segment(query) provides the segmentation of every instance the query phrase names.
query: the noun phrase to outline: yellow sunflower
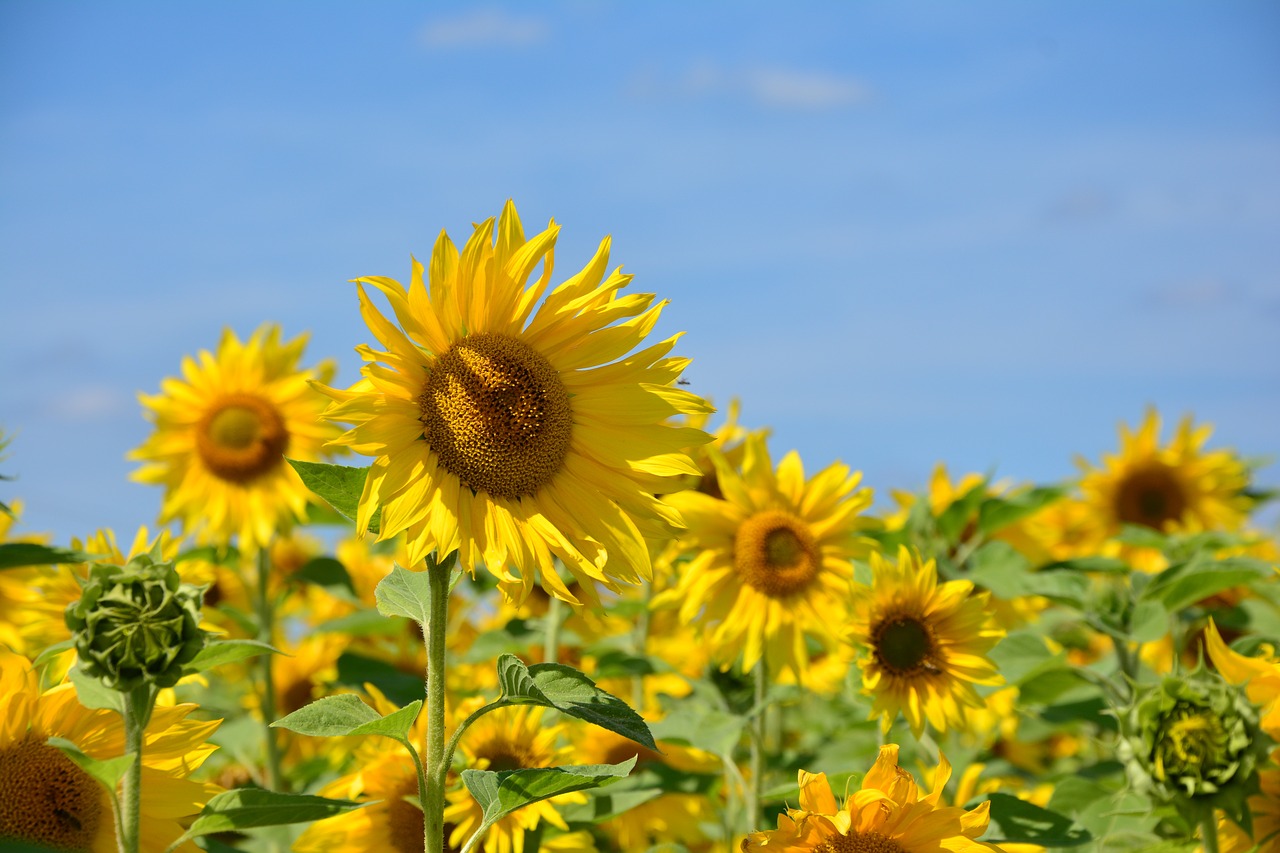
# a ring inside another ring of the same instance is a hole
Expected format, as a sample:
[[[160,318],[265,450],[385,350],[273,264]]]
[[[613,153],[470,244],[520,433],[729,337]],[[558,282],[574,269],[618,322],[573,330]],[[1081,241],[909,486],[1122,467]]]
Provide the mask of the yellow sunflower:
[[[972,582],[959,580],[939,584],[934,560],[924,561],[902,546],[896,564],[874,553],[870,556],[873,585],[852,584],[853,611],[849,638],[858,649],[864,692],[874,697],[872,716],[880,714],[886,731],[900,710],[918,738],[927,720],[937,731],[968,728],[966,708],[982,709],[984,704],[972,685],[998,685],[1004,681],[986,654],[1006,632],[995,626],[988,604],[989,593],[975,591]]]
[[[243,343],[229,329],[224,332],[216,354],[201,350],[198,359],[183,358],[183,379],[169,377],[161,382],[162,394],[139,397],[156,429],[143,445],[130,452],[129,458],[146,463],[131,475],[134,480],[165,487],[159,523],[177,520],[202,540],[222,544],[237,536],[240,549],[251,552],[267,546],[276,532],[288,530],[295,520],[303,518],[310,493],[284,457],[313,461],[320,456],[322,445],[339,432],[318,419],[325,400],[308,386],[308,379],[331,380],[335,366],[329,361],[309,370],[297,367],[307,340],[306,334],[282,343],[280,328],[268,324]]]
[[[805,637],[831,640],[831,628],[843,621],[845,593],[852,575],[851,559],[869,550],[870,542],[858,534],[866,523],[857,515],[871,503],[871,489],[857,489],[861,475],[838,462],[806,480],[800,456],[793,451],[781,460],[776,473],[763,439],[754,435],[746,441],[741,474],[732,468],[721,454],[713,452],[724,501],[696,491],[668,496],[668,500],[683,516],[689,528],[683,544],[695,555],[683,566],[677,583],[654,598],[654,608],[678,606],[681,621],[700,626],[714,658],[727,667],[741,653],[743,670],[751,670],[763,656],[771,673],[790,667],[802,676],[810,661]]]
[[[1258,657],[1245,656],[1234,651],[1224,641],[1214,621],[1210,619],[1208,626],[1202,631],[1205,648],[1214,667],[1222,677],[1233,684],[1244,685],[1249,700],[1259,706],[1262,713],[1260,725],[1265,732],[1280,742],[1280,661],[1275,658],[1273,649],[1268,645],[1262,647],[1263,655]]]
[[[1219,821],[1219,853],[1280,853],[1280,769],[1261,769],[1258,774],[1260,791],[1249,797],[1247,802],[1252,818],[1252,835],[1247,833],[1230,819],[1222,816]],[[1280,755],[1273,753],[1271,764],[1275,764]]]
[[[1159,445],[1160,418],[1154,409],[1149,409],[1141,427],[1134,433],[1125,425],[1120,425],[1121,449],[1119,455],[1104,454],[1101,468],[1079,459],[1084,474],[1080,486],[1101,536],[1113,536],[1126,524],[1142,526],[1163,532],[1191,532],[1239,529],[1247,518],[1252,503],[1246,493],[1249,473],[1241,460],[1230,450],[1205,451],[1203,447],[1213,429],[1209,425],[1194,427],[1190,416],[1182,420],[1169,446]],[[1158,570],[1164,566],[1161,560],[1126,549],[1122,554],[1135,560],[1139,568]]]
[[[414,259],[409,287],[383,276],[357,279],[362,314],[385,353],[361,345],[364,378],[346,391],[323,388],[334,400],[324,417],[355,425],[334,442],[375,458],[359,506],[358,528],[364,530],[375,509],[382,507],[380,539],[406,532],[410,562],[416,566],[433,550],[441,559],[456,551],[468,570],[482,560],[509,596],[522,601],[539,575],[546,590],[572,604],[581,603],[556,575],[552,560],[558,556],[579,582],[579,593],[596,605],[595,582],[616,591],[618,580],[634,584],[652,573],[645,537],[664,538],[680,518],[653,495],[668,492],[675,477],[699,473],[683,449],[708,440],[703,431],[663,423],[676,414],[711,411],[706,401],[674,386],[688,359],[667,357],[679,335],[633,353],[651,331],[665,302],[654,303],[653,294],[618,294],[633,278],[618,271],[605,276],[611,242],[606,237],[587,267],[549,292],[556,224],[527,241],[513,203],[507,202],[499,219],[478,224],[461,253],[443,232],[435,245],[426,281],[422,265]],[[371,301],[363,285],[373,286],[386,295],[398,324],[390,322]],[[525,286],[540,263],[541,276]]]
[[[103,759],[124,755],[124,730],[119,714],[110,710],[88,710],[79,704],[73,685],[65,684],[41,692],[38,677],[26,659],[0,648],[0,839],[15,839],[72,851],[116,853],[117,843],[110,796],[104,788],[60,751],[45,742],[52,736],[66,738],[91,757]],[[196,815],[218,788],[186,779],[216,748],[204,742],[221,721],[199,722],[187,719],[195,705],[156,706],[144,736],[140,813],[141,851],[159,853],[185,832],[180,819]],[[196,846],[188,842],[180,850],[197,851]]]
[[[883,745],[872,769],[865,775],[860,789],[848,796],[843,806],[839,806],[825,775],[799,771],[800,806],[778,817],[778,830],[751,833],[742,851],[763,850],[775,853],[936,853],[945,850],[954,853],[1000,850],[997,846],[975,840],[987,830],[990,804],[985,802],[970,810],[945,805],[941,797],[952,768],[942,757],[930,793],[922,799],[913,776],[898,765],[898,744]]]

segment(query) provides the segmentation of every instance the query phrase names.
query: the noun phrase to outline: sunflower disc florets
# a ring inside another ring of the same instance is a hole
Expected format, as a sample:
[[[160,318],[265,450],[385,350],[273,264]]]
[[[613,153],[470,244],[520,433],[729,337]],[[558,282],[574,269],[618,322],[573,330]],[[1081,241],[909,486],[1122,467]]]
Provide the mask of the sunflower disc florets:
[[[170,687],[180,679],[183,667],[205,646],[206,634],[199,626],[202,589],[182,582],[172,563],[157,563],[145,555],[133,559],[125,566],[95,564],[82,588],[82,597],[68,606],[64,618],[72,632],[82,671],[101,680],[107,687],[126,692],[149,682],[157,687]]]
[[[1270,740],[1258,727],[1259,713],[1241,690],[1203,668],[1189,675],[1167,678],[1137,697],[1133,706],[1124,717],[1125,735],[1118,748],[1134,787],[1197,817],[1208,809],[1221,809],[1245,827],[1248,821],[1247,797],[1258,791],[1257,765],[1264,760]]]

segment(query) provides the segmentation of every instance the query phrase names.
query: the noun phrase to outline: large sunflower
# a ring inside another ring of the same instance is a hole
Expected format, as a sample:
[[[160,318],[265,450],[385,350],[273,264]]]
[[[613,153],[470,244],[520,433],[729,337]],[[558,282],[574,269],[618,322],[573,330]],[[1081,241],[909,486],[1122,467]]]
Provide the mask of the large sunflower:
[[[872,586],[852,584],[853,611],[849,637],[859,652],[864,692],[874,697],[872,716],[879,714],[886,730],[900,710],[918,737],[927,721],[939,732],[949,728],[967,729],[966,709],[985,707],[972,685],[995,685],[1004,683],[987,653],[1005,633],[994,624],[986,592],[975,592],[972,582],[959,580],[939,584],[934,560],[923,562],[914,553],[901,546],[896,564],[875,553],[871,555]]]
[[[611,242],[606,237],[587,267],[549,292],[556,224],[526,241],[514,204],[508,201],[499,219],[478,224],[460,255],[446,233],[437,239],[427,275],[415,259],[409,287],[386,277],[357,279],[361,313],[385,352],[361,345],[364,378],[348,390],[322,389],[334,399],[324,417],[355,425],[334,442],[375,458],[359,505],[358,526],[363,531],[376,508],[382,507],[380,539],[407,532],[409,559],[416,565],[432,550],[442,559],[454,551],[469,570],[482,560],[511,598],[524,599],[538,574],[549,592],[574,604],[582,603],[554,573],[553,558],[560,557],[579,582],[579,592],[595,603],[594,581],[616,591],[616,581],[635,583],[652,572],[644,537],[663,538],[680,519],[656,498],[678,476],[699,473],[683,449],[708,440],[701,430],[662,423],[672,415],[710,411],[703,399],[673,387],[688,359],[668,357],[678,335],[633,353],[652,329],[665,302],[655,303],[653,294],[618,295],[633,277],[617,271],[605,276]],[[386,295],[398,324],[390,322],[371,301],[363,285],[373,286]],[[525,286],[541,262],[541,276]]]
[[[131,475],[136,481],[165,486],[160,523],[177,520],[203,540],[223,544],[236,535],[242,550],[253,551],[266,546],[277,531],[286,530],[304,514],[310,493],[284,457],[311,461],[319,457],[323,444],[339,432],[318,419],[325,400],[306,384],[311,378],[329,382],[335,369],[330,361],[308,370],[297,367],[307,340],[305,334],[282,344],[278,327],[268,324],[242,343],[231,330],[225,330],[215,355],[201,350],[198,359],[183,358],[183,379],[169,377],[161,382],[162,394],[139,396],[156,429],[144,444],[129,453],[129,458],[146,463]]]
[[[1203,447],[1213,430],[1209,425],[1193,426],[1190,416],[1182,420],[1169,446],[1159,444],[1160,418],[1154,409],[1149,409],[1141,427],[1134,433],[1125,425],[1120,425],[1121,449],[1119,455],[1104,454],[1101,468],[1080,459],[1084,474],[1080,487],[1104,536],[1115,535],[1124,524],[1138,525],[1164,532],[1189,532],[1238,529],[1247,518],[1251,503],[1245,492],[1248,485],[1248,472],[1242,461],[1229,450],[1204,451]]]
[[[102,759],[124,755],[124,730],[119,714],[110,710],[89,710],[79,705],[73,685],[65,684],[41,692],[38,677],[25,658],[0,648],[0,840],[16,839],[70,851],[115,853],[117,845],[110,797],[104,788],[60,751],[46,743],[48,737],[64,737],[92,757]],[[141,851],[159,853],[185,832],[179,819],[197,814],[218,788],[185,779],[216,748],[204,742],[221,721],[201,722],[186,719],[196,705],[156,706],[144,736],[140,813]],[[189,842],[179,849],[195,852],[196,846]]]
[[[694,555],[682,568],[677,583],[654,598],[655,608],[679,605],[680,620],[700,626],[714,658],[726,666],[741,654],[743,670],[751,670],[763,656],[772,673],[789,667],[802,675],[809,663],[806,635],[830,639],[830,629],[843,620],[845,594],[852,575],[851,559],[866,551],[870,543],[858,535],[865,523],[857,515],[871,503],[871,490],[857,488],[861,475],[838,462],[806,480],[800,458],[794,451],[785,456],[775,472],[763,438],[753,435],[746,441],[741,472],[735,471],[722,455],[712,452],[724,501],[696,491],[670,495],[668,501],[680,511],[689,527],[684,543]]]
[[[913,776],[898,765],[898,744],[881,746],[876,762],[863,779],[861,788],[848,796],[843,806],[838,804],[825,774],[799,771],[800,805],[779,816],[777,830],[751,833],[742,851],[763,850],[775,853],[926,853],[1000,850],[997,846],[976,840],[988,827],[990,805],[986,802],[970,810],[945,805],[941,795],[952,770],[944,757],[940,759],[931,792],[922,799]]]

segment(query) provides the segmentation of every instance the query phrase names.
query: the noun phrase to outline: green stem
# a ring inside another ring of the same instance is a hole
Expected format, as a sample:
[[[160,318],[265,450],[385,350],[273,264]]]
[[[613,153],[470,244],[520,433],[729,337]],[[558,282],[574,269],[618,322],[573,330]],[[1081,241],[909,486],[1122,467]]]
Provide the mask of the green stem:
[[[450,563],[439,565],[431,554],[426,561],[429,596],[428,622],[422,626],[427,654],[427,726],[425,760],[427,772],[427,785],[423,801],[424,853],[444,853],[443,825],[444,797],[449,764],[445,762],[445,692],[446,640],[450,569]]]
[[[456,730],[447,745],[444,752],[443,761],[446,768],[451,766],[456,748],[465,730],[480,717],[489,712],[512,704],[504,698],[500,698],[481,707],[468,716]]]
[[[266,752],[266,787],[272,791],[283,791],[283,781],[280,749],[276,730],[269,725],[275,720],[277,710],[276,695],[272,665],[273,655],[262,655],[257,660],[262,684],[261,710]],[[271,567],[269,547],[262,547],[257,554],[257,575],[256,606],[258,622],[258,640],[271,645],[274,640],[274,607],[269,592],[269,584]]]
[[[1214,808],[1204,808],[1200,818],[1203,853],[1219,853],[1218,823],[1216,819]]]
[[[552,594],[546,615],[544,651],[544,662],[558,663],[560,630],[564,620],[564,602]]]
[[[145,684],[123,694],[124,705],[125,749],[126,755],[133,755],[133,760],[122,780],[122,785],[118,831],[118,846],[121,853],[138,853],[140,841],[140,804],[142,756],[145,730],[150,718],[156,694],[150,684]]]
[[[750,778],[746,793],[746,802],[747,832],[754,831],[760,818],[760,801],[763,788],[763,749],[765,734],[765,699],[767,684],[767,669],[765,659],[761,657],[754,669],[754,703],[749,742]]]

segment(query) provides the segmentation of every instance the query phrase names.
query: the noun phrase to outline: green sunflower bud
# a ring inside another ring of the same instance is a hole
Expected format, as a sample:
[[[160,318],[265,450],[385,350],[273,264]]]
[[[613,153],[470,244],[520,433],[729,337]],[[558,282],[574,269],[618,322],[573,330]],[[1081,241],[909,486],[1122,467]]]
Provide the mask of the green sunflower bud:
[[[82,598],[66,607],[65,621],[73,633],[81,669],[114,690],[128,691],[148,683],[158,687],[170,687],[180,679],[183,667],[205,646],[206,634],[199,626],[202,589],[182,583],[171,563],[155,563],[146,555],[134,558],[124,567],[102,564],[92,566],[88,580],[82,583]]]
[[[1248,796],[1258,792],[1257,766],[1265,760],[1271,739],[1259,730],[1259,710],[1250,703],[1244,691],[1201,667],[1191,674],[1167,678],[1137,696],[1133,707],[1122,718],[1123,735],[1117,751],[1135,788],[1182,810],[1195,820],[1219,808],[1249,830]]]

